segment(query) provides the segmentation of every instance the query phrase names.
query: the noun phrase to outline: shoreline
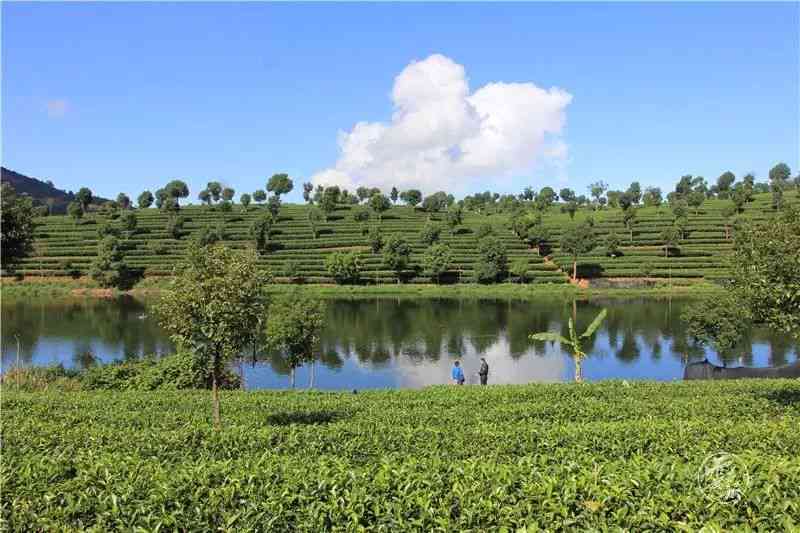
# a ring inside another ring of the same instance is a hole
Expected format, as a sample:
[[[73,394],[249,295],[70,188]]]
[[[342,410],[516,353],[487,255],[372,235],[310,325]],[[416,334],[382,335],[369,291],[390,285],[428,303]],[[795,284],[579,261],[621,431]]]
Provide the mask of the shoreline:
[[[697,298],[723,293],[724,288],[706,281],[688,283],[684,280],[673,280],[673,284],[657,281],[653,286],[637,287],[584,287],[571,284],[521,284],[505,283],[489,285],[467,284],[440,285],[428,284],[337,285],[333,284],[272,284],[267,289],[267,294],[280,294],[293,291],[300,291],[322,298],[344,298],[353,299],[383,297],[394,298],[496,299],[529,300],[544,297],[568,299],[616,299],[639,298],[667,299],[672,297]],[[20,281],[4,279],[0,283],[0,299],[40,298],[47,297],[108,299],[127,296],[146,299],[158,296],[167,284],[168,278],[147,278],[129,291],[99,288],[87,280],[58,279],[50,278]]]

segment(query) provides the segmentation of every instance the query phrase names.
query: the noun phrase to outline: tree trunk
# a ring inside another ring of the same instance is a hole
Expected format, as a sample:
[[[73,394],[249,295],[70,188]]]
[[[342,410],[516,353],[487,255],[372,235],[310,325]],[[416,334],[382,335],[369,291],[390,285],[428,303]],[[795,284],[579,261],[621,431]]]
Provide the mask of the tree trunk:
[[[220,402],[218,386],[218,370],[217,359],[215,358],[214,364],[212,370],[212,407],[213,421],[215,428],[219,430],[221,426],[220,406]]]
[[[315,361],[312,359],[310,362],[310,372],[309,389],[313,389],[314,387],[315,375]]]
[[[581,383],[582,381],[582,360],[580,357],[576,357],[574,361],[575,361],[575,382],[577,383]]]
[[[290,370],[290,380],[291,388],[294,389],[295,387],[295,368],[293,365]]]
[[[573,281],[577,281],[577,262],[575,258],[573,261]]]

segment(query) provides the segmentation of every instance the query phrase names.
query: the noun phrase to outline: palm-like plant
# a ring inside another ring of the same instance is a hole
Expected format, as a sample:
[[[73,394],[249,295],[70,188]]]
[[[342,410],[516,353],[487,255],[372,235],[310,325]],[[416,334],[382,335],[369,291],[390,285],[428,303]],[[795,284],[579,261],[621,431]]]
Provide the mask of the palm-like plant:
[[[587,356],[582,347],[582,339],[586,339],[592,336],[599,327],[607,314],[607,310],[603,309],[580,336],[576,335],[574,324],[571,317],[568,323],[570,337],[569,339],[553,332],[547,332],[531,334],[529,339],[537,341],[549,341],[558,342],[562,345],[570,348],[575,365],[575,382],[582,382],[582,360]]]

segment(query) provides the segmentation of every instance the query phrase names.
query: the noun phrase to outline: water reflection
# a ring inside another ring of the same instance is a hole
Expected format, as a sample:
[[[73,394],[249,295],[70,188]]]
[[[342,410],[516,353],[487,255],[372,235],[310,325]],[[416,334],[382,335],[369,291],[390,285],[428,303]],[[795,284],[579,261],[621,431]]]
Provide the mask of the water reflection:
[[[608,309],[608,317],[596,335],[585,344],[590,355],[584,366],[585,379],[627,378],[680,379],[685,363],[706,358],[718,364],[758,366],[783,365],[797,359],[798,346],[786,337],[763,331],[750,331],[738,347],[721,356],[691,342],[678,316],[687,302],[650,300],[573,302],[560,300],[524,301],[408,299],[330,300],[318,356],[316,383],[322,388],[416,387],[446,382],[453,359],[462,358],[468,380],[476,382],[480,356],[486,358],[491,368],[490,383],[570,380],[574,371],[571,361],[556,344],[530,341],[530,332],[555,331],[568,336],[567,318],[573,317],[581,332],[603,307]],[[148,314],[147,304],[130,298],[111,300],[75,300],[64,302],[15,302],[2,304],[2,361],[5,368],[16,360],[16,333],[20,336],[20,362],[35,365],[61,363],[67,366],[86,367],[96,360],[105,361],[171,352],[173,348],[154,318]],[[249,387],[287,387],[289,370],[278,354],[247,351],[241,367]],[[307,378],[307,368],[298,372],[298,386]]]

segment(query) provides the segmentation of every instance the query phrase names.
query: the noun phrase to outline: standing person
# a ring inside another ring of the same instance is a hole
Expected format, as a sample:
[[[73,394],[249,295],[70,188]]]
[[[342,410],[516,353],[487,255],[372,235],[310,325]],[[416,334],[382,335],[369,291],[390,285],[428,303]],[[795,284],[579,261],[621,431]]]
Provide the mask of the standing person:
[[[458,360],[456,360],[452,369],[451,376],[453,383],[457,385],[463,385],[465,381],[465,377],[462,369]]]
[[[481,365],[479,370],[480,384],[483,385],[487,385],[489,369],[488,363],[486,362],[485,358],[481,358]]]

